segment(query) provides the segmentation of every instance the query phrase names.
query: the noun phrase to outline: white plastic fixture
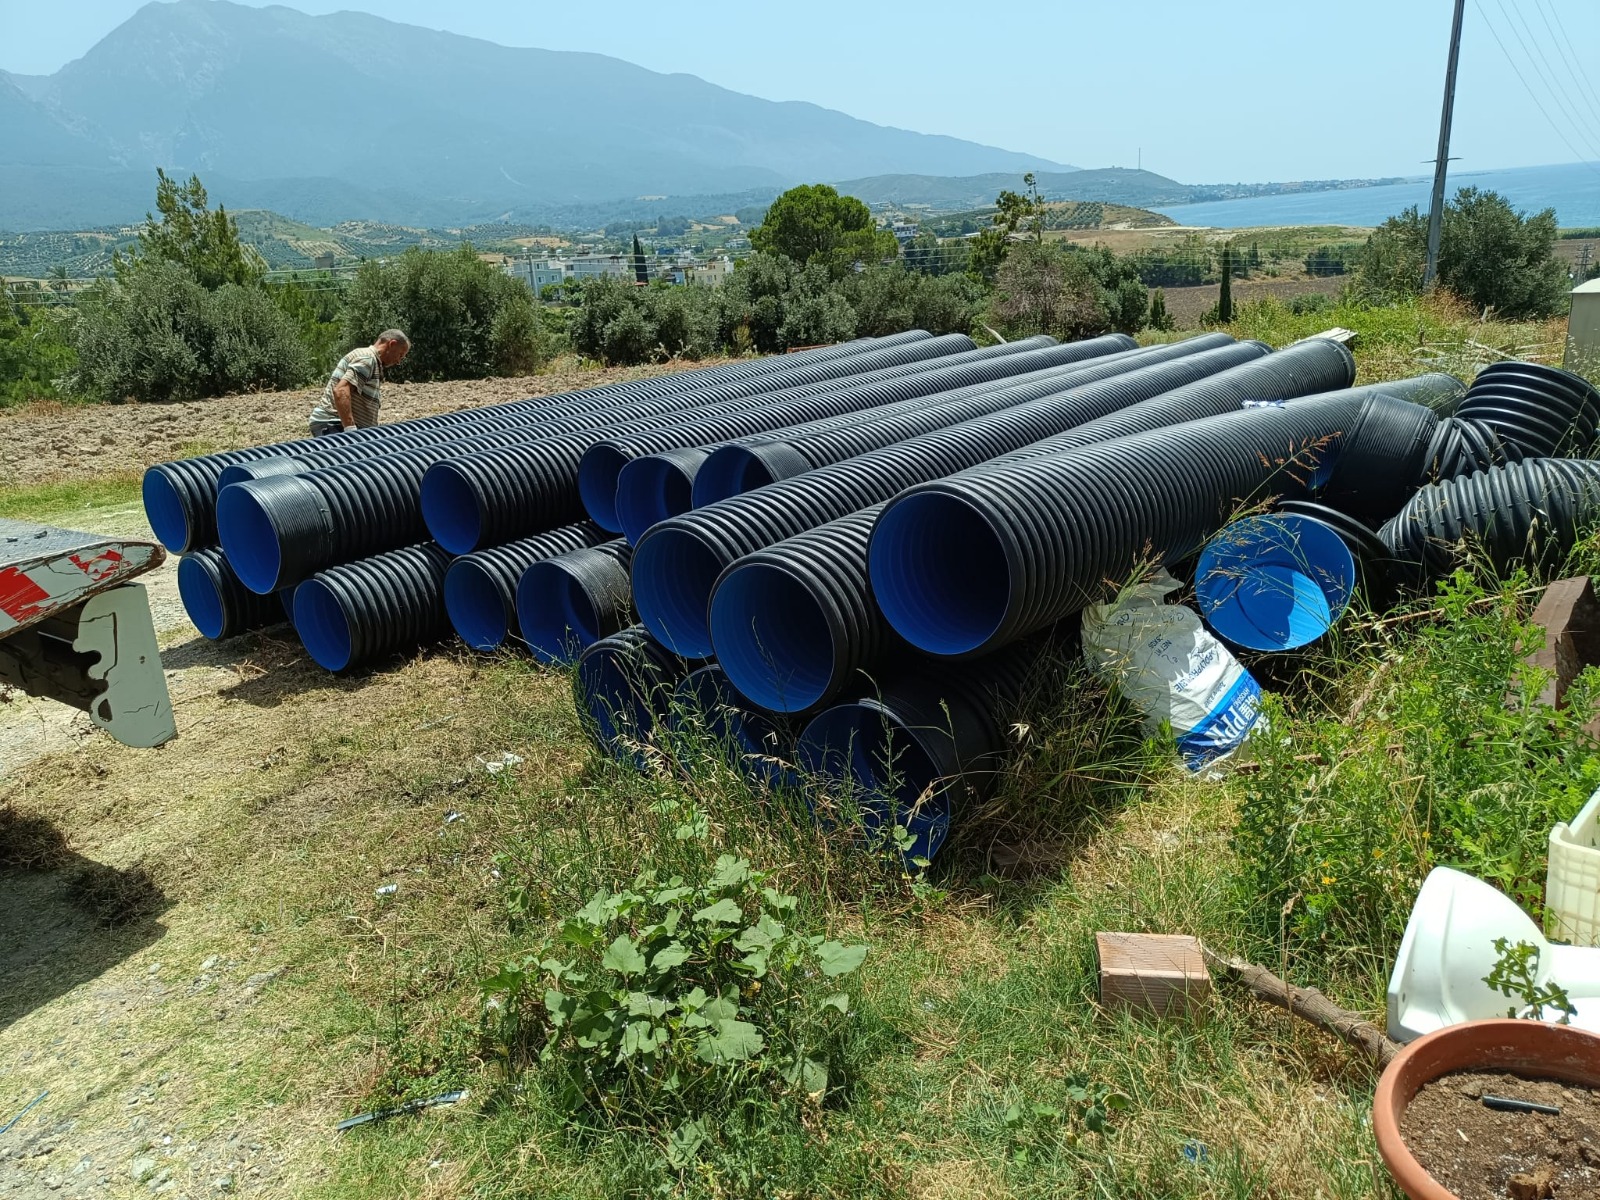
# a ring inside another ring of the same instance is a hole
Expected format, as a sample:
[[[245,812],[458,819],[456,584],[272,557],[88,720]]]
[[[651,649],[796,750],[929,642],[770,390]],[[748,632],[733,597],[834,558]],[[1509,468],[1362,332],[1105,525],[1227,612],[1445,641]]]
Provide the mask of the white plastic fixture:
[[[1558,823],[1549,834],[1547,879],[1545,889],[1546,927],[1549,937],[1576,945],[1592,947],[1600,944],[1600,790],[1596,790],[1571,823]]]

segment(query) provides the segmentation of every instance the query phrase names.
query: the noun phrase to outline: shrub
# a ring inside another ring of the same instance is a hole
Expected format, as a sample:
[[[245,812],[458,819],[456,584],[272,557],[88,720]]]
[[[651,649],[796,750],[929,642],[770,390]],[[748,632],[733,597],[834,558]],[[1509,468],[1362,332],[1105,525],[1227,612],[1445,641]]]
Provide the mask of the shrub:
[[[1093,336],[1117,329],[1131,334],[1143,326],[1148,310],[1148,296],[1132,262],[1100,247],[1088,250],[1045,243],[1022,242],[1013,247],[996,274],[995,292],[990,306],[990,320],[1008,337],[1047,333],[1067,341]]]
[[[539,318],[526,285],[483,262],[469,244],[445,252],[410,248],[395,260],[363,263],[348,293],[343,314],[345,345],[368,344],[385,328],[402,328],[411,339],[411,350],[404,362],[391,371],[392,378],[457,379],[516,373],[548,357],[549,348],[539,334]],[[496,322],[505,306],[523,310]]]
[[[1334,298],[1324,293],[1306,293],[1291,297],[1287,303],[1288,311],[1293,315],[1300,316],[1324,312],[1334,307]]]
[[[71,310],[40,305],[23,305],[0,295],[0,407],[62,395],[76,364],[76,359],[70,339]]]

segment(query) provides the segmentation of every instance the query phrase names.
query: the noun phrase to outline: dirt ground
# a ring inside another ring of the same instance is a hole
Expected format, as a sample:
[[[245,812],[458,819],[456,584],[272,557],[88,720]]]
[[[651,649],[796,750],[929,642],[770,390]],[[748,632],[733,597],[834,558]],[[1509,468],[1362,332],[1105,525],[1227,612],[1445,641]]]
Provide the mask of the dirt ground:
[[[307,417],[320,394],[320,387],[298,391],[259,393],[180,403],[79,406],[47,403],[0,411],[0,431],[5,437],[6,453],[0,461],[0,487],[136,473],[155,463],[183,456],[305,437]],[[390,383],[384,388],[382,417],[389,421],[543,395],[712,363],[607,370],[563,368],[535,376],[431,383]]]
[[[1285,300],[1301,295],[1320,294],[1337,297],[1346,281],[1345,277],[1335,276],[1323,278],[1288,280],[1261,279],[1235,280],[1232,287],[1233,302],[1237,306],[1269,295]],[[1187,329],[1197,327],[1201,316],[1217,304],[1220,292],[1219,284],[1191,287],[1165,288],[1164,292],[1167,309],[1179,328]]]
[[[481,665],[446,652],[394,664],[354,679],[337,679],[311,666],[286,626],[214,644],[191,628],[177,594],[175,556],[141,580],[147,587],[180,737],[154,752],[119,746],[72,710],[13,692],[0,699],[0,1127],[42,1096],[0,1139],[0,1197],[304,1195],[328,1184],[327,1160],[337,1151],[333,1123],[352,1112],[363,1090],[371,1040],[347,1043],[306,1013],[306,991],[273,985],[317,956],[305,948],[306,929],[322,929],[323,945],[350,938],[348,970],[359,973],[375,888],[407,871],[407,841],[436,846],[444,813],[417,811],[414,780],[443,772],[461,780],[479,777],[493,717],[472,708],[495,703],[471,682]],[[38,406],[0,413],[7,449],[0,487],[123,478],[116,500],[50,513],[48,520],[100,532],[150,537],[133,483],[142,467],[177,455],[299,436],[313,391],[164,405]],[[643,371],[567,371],[530,378],[389,386],[383,413],[394,419],[635,377]],[[147,870],[157,885],[147,912],[130,923],[107,929],[76,900],[85,869],[122,881]],[[47,870],[6,869],[18,815],[54,846]],[[320,854],[335,857],[293,877],[332,894],[284,895],[281,873]],[[396,861],[367,861],[367,852],[388,842]],[[539,748],[519,743],[518,751],[536,767]],[[564,687],[554,673],[538,688]]]

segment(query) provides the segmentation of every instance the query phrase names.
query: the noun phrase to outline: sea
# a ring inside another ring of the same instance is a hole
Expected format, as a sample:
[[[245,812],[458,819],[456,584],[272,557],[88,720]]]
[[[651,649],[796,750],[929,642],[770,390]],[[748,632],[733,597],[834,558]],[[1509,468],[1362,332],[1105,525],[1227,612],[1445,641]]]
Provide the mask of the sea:
[[[1375,226],[1415,204],[1425,215],[1429,205],[1432,180],[1430,176],[1391,185],[1256,197],[1164,207],[1156,210],[1185,225],[1231,228],[1283,225],[1323,225]],[[1555,209],[1559,225],[1570,228],[1600,226],[1600,162],[1477,171],[1452,169],[1447,181],[1447,197],[1464,185],[1497,192],[1530,214],[1548,207]]]

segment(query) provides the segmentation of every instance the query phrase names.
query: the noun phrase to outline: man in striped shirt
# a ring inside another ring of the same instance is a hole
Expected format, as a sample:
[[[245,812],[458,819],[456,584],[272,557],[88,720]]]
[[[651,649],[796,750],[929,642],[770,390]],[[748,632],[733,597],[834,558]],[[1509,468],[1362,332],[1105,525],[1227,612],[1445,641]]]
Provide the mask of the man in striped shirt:
[[[399,364],[409,351],[410,343],[406,334],[398,329],[391,329],[381,333],[371,346],[352,349],[341,358],[333,370],[320,400],[310,415],[310,433],[314,437],[378,423],[384,369]]]

